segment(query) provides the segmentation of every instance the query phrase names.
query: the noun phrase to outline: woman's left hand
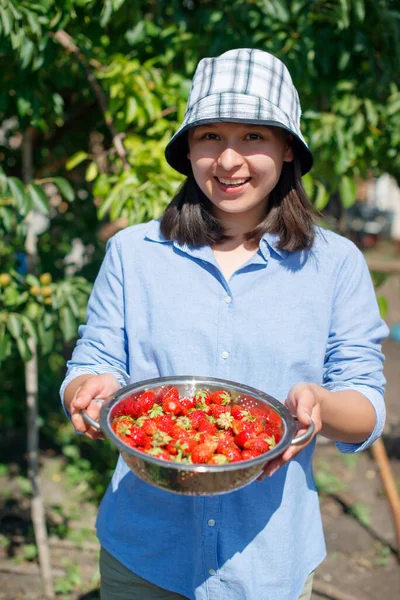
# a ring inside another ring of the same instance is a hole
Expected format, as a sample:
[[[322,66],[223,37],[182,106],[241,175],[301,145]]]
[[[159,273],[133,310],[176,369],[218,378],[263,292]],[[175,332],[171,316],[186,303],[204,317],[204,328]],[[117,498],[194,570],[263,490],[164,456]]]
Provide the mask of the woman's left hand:
[[[290,446],[278,457],[267,463],[257,481],[262,481],[265,476],[272,476],[281,466],[285,465],[296,456],[302,449],[308,445],[318,432],[322,430],[321,413],[321,408],[318,396],[318,385],[309,383],[298,383],[291,388],[285,403],[290,413],[297,416],[298,422],[301,427],[298,433],[301,434],[307,430],[310,424],[310,419],[313,420],[315,427],[314,435],[308,441],[301,445],[295,446]]]

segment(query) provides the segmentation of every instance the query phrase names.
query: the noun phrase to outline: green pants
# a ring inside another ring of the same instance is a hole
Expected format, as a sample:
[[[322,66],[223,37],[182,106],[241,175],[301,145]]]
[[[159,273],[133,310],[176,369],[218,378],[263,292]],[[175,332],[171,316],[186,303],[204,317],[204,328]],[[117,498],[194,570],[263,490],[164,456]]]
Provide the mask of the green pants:
[[[124,566],[110,554],[101,547],[100,560],[101,588],[101,600],[188,600],[185,596],[161,588],[139,577]],[[307,579],[299,600],[310,600],[312,589],[313,573],[311,573]]]

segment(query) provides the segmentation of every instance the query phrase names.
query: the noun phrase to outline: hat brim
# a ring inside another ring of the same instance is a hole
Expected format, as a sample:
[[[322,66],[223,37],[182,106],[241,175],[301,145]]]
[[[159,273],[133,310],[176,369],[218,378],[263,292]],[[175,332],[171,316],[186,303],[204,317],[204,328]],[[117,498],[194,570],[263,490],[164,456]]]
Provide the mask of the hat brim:
[[[238,94],[229,93],[229,102],[223,102],[224,94],[220,94],[205,98],[197,104],[185,118],[181,126],[172,138],[166,147],[165,152],[166,159],[170,166],[182,174],[187,175],[191,173],[191,163],[187,156],[189,151],[188,140],[188,132],[191,128],[209,123],[227,122],[255,124],[282,128],[293,135],[293,150],[300,163],[302,176],[312,168],[313,162],[313,156],[301,134],[295,126],[279,108],[260,98]]]

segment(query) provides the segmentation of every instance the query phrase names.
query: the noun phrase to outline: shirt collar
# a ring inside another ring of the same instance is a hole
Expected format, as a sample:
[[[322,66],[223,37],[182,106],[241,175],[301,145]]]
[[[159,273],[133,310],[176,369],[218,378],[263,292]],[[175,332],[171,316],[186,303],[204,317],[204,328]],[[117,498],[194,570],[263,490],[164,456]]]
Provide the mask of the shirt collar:
[[[145,233],[145,238],[158,243],[170,243],[179,249],[183,251],[197,254],[198,252],[202,253],[201,249],[191,247],[185,244],[181,245],[177,242],[165,238],[161,232],[160,227],[160,219],[150,221]],[[276,234],[270,233],[265,233],[260,240],[259,247],[261,253],[266,261],[270,256],[270,252],[271,250],[281,258],[286,258],[288,252],[279,248],[278,246],[280,237]]]

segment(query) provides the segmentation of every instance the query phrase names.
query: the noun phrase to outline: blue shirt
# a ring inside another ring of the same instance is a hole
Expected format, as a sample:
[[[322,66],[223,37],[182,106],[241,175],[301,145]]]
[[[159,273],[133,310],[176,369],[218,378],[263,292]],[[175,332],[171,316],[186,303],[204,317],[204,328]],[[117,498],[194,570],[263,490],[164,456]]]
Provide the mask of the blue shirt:
[[[379,314],[371,278],[362,254],[349,240],[317,228],[313,250],[290,253],[278,249],[276,236],[267,234],[260,241],[258,251],[226,281],[209,246],[193,248],[163,239],[156,221],[125,229],[111,239],[88,306],[87,324],[80,327],[80,339],[68,364],[68,373],[61,392],[70,380],[83,373],[113,373],[122,384],[160,376],[197,375],[230,379],[262,390],[283,401],[292,385],[301,381],[315,382],[333,391],[351,389],[363,393],[374,406],[377,418],[374,433],[362,444],[336,444],[344,452],[358,452],[373,442],[382,432],[384,420],[382,357],[380,342],[389,333]],[[277,600],[293,600],[299,597],[308,574],[324,559],[325,549],[318,498],[311,470],[315,440],[285,467],[271,477],[226,495],[205,497],[180,496],[153,487],[137,478],[120,458],[98,514],[97,531],[101,545],[134,573],[164,588],[196,600],[251,600],[268,597]]]

